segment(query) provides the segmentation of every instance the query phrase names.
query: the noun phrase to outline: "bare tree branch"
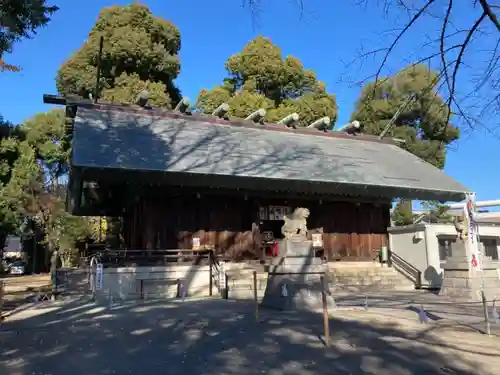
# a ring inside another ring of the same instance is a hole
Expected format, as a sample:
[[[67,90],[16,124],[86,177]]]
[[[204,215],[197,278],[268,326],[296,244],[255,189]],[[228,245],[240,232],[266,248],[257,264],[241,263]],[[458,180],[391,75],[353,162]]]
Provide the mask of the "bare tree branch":
[[[386,31],[394,34],[386,46],[381,45],[368,51],[362,45],[353,58],[344,65],[351,76],[358,75],[350,80],[351,85],[363,85],[369,80],[375,80],[374,88],[387,80],[381,77],[388,68],[388,61],[393,65],[396,47],[404,44],[405,37],[414,43],[416,34],[422,44],[414,47],[414,52],[405,55],[405,65],[422,63],[426,61],[433,70],[437,70],[438,76],[445,84],[433,83],[433,88],[438,90],[452,113],[456,114],[464,121],[468,128],[474,127],[481,118],[494,114],[500,115],[500,33],[500,5],[494,4],[494,0],[477,0],[470,2],[447,0],[444,4],[435,0],[360,0],[350,0],[353,6],[368,9],[368,3],[380,9],[385,18],[396,17],[391,23],[398,22],[402,15],[408,18],[400,28],[390,27]],[[428,32],[418,33],[419,21],[432,23],[438,30],[430,28]],[[260,9],[262,0],[242,0],[251,8]],[[302,15],[308,2],[304,0],[293,0],[299,2]],[[363,78],[358,77],[367,69],[373,70]],[[363,66],[369,58],[371,66]],[[378,41],[383,33],[378,33]],[[377,68],[371,68],[375,63]]]

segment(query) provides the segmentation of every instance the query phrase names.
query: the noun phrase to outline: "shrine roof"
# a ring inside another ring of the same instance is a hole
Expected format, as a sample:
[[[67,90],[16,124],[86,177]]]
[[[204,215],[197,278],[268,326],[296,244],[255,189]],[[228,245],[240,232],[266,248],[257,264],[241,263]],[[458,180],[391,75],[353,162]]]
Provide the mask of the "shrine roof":
[[[111,105],[87,105],[78,107],[73,127],[72,162],[74,167],[142,171],[167,172],[200,176],[219,176],[243,182],[243,178],[305,188],[304,183],[321,187],[322,191],[374,190],[378,195],[426,200],[459,201],[470,190],[439,169],[401,148],[392,140],[363,135],[355,136],[337,132],[322,132],[315,129],[293,129],[277,124],[256,125],[249,121],[227,121],[210,116],[192,115]]]

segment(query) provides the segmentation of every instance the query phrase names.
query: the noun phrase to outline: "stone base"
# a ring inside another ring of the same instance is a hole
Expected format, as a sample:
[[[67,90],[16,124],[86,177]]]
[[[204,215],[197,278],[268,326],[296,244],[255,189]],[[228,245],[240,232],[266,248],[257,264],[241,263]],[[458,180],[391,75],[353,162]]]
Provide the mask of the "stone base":
[[[312,241],[283,241],[284,252],[280,250],[280,254],[285,254],[285,256],[279,260],[278,265],[269,266],[268,279],[264,296],[260,306],[282,310],[291,310],[295,309],[316,310],[322,307],[322,294],[323,286],[321,282],[321,276],[326,276],[328,269],[327,265],[322,263],[321,259],[313,256]],[[327,296],[327,302],[330,308],[334,308],[334,301],[332,297]],[[327,291],[329,290],[328,283],[328,277],[326,277]],[[287,293],[282,293],[285,287]]]
[[[483,290],[488,301],[500,298],[500,280],[497,268],[483,268],[482,271],[469,271],[469,269],[445,269],[441,289],[439,295],[456,298],[463,298],[477,301],[481,301],[481,291]]]
[[[455,298],[463,298],[476,301],[481,301],[481,291],[484,291],[487,300],[489,301],[500,298],[500,276],[497,265],[491,262],[491,258],[487,257],[483,257],[482,262],[482,271],[478,271],[471,267],[470,261],[466,255],[465,249],[465,245],[462,241],[457,241],[452,248],[452,257],[448,258],[443,266],[444,273],[440,293],[440,295]]]

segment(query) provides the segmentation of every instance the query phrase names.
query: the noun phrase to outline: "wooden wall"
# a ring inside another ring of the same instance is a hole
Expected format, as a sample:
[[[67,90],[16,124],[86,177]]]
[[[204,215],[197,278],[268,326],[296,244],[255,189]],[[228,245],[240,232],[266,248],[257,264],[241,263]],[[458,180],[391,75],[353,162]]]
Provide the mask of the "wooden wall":
[[[195,194],[188,194],[170,197],[165,195],[143,197],[124,215],[123,236],[126,248],[131,249],[188,249],[192,247],[192,237],[200,238],[201,245],[213,244],[220,255],[237,259],[254,258],[258,255],[258,249],[254,248],[252,232],[252,223],[250,201],[242,199],[226,198],[222,196],[208,196],[204,195],[199,197]]]
[[[308,223],[309,230],[322,227],[325,252],[330,260],[369,260],[373,258],[374,251],[387,244],[387,234],[386,229],[389,225],[389,205],[383,204],[340,202],[294,199],[265,199],[258,197],[238,195],[229,196],[217,194],[213,195],[192,193],[170,195],[164,192],[144,195],[129,207],[124,216],[123,235],[125,247],[129,249],[171,249],[192,248],[192,237],[199,237],[202,245],[211,244],[221,256],[230,257],[236,260],[260,258],[258,209],[260,205],[286,205],[292,207],[308,207],[311,213]]]

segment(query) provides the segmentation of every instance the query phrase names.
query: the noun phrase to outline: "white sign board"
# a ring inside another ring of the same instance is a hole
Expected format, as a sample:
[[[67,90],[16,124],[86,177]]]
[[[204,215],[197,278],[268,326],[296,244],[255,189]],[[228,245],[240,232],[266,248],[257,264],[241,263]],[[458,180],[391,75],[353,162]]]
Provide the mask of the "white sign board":
[[[100,290],[102,289],[103,281],[103,267],[102,263],[98,263],[96,266],[96,282],[95,286],[96,290]]]
[[[281,288],[281,293],[282,297],[287,297],[288,295],[287,284],[283,284]]]
[[[323,247],[323,243],[322,234],[320,233],[314,233],[316,234],[312,234],[313,247],[319,247],[317,248]]]
[[[200,238],[196,237],[193,237],[192,240],[192,249],[196,250],[200,248],[201,247],[201,243]]]

